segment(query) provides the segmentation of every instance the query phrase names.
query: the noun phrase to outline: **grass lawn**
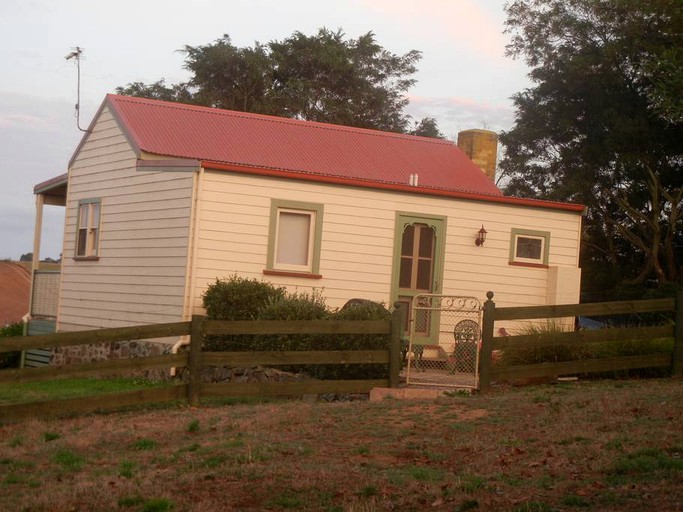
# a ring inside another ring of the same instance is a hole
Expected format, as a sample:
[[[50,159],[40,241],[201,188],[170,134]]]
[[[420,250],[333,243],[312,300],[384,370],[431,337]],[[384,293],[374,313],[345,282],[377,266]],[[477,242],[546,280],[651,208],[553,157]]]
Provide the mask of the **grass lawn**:
[[[161,381],[151,381],[143,379],[117,378],[98,379],[94,378],[75,378],[69,379],[11,384],[0,384],[0,405],[4,404],[26,402],[33,402],[62,399],[77,398],[86,396],[130,391],[166,385],[169,384]]]
[[[319,403],[288,401],[193,408],[181,406],[52,420],[33,420],[0,426],[0,510],[176,511],[275,510],[372,511],[388,510],[509,511],[668,511],[683,510],[683,380],[598,381],[523,388],[499,388],[486,395],[455,395],[428,401],[403,401]]]

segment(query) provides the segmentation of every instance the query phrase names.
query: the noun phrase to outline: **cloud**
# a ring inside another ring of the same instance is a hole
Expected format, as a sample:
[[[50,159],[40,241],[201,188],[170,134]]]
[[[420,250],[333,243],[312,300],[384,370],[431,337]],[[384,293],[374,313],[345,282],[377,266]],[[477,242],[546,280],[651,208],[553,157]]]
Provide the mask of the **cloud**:
[[[502,19],[492,14],[498,11],[487,10],[480,0],[423,0],[419,2],[407,0],[358,0],[360,4],[366,8],[394,18],[401,23],[402,29],[432,41],[452,45],[460,51],[466,51],[499,63],[509,63],[504,57],[506,40],[502,33]]]
[[[22,114],[4,114],[0,113],[0,128],[16,128],[20,127],[31,128],[40,127],[45,128],[54,125],[46,118],[32,115]]]
[[[73,104],[67,101],[53,100],[19,93],[0,93],[0,165],[3,169],[0,181],[0,237],[3,241],[0,252],[0,258],[11,257],[16,258],[21,254],[32,250],[35,215],[33,189],[34,185],[65,172],[68,159],[82,136],[76,128],[73,116]],[[46,208],[43,232],[43,254],[54,257],[61,252],[61,224],[63,220],[63,208]]]
[[[410,102],[406,111],[417,120],[427,116],[436,118],[440,130],[450,139],[456,138],[458,132],[466,129],[481,128],[498,132],[511,128],[514,123],[514,112],[511,106],[478,101],[469,98],[459,97],[439,97],[409,96]]]

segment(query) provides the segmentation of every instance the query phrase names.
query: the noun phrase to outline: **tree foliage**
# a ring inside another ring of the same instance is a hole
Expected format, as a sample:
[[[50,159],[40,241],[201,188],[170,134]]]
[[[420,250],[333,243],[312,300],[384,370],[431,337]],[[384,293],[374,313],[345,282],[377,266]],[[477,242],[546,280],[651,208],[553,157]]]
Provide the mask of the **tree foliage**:
[[[415,123],[414,127],[407,132],[412,135],[435,138],[446,138],[441,132],[435,119],[431,117],[426,117],[420,121]]]
[[[641,285],[654,282],[665,285],[677,280],[683,242],[683,130],[681,42],[683,25],[683,9],[680,0],[516,0],[507,5],[507,32],[513,36],[507,54],[527,61],[533,86],[515,95],[516,126],[501,135],[506,155],[500,166],[508,181],[506,192],[510,194],[581,202],[589,208],[584,224],[582,264],[586,291],[627,283]]]
[[[355,39],[347,39],[341,30],[333,31],[323,28],[310,37],[298,31],[282,41],[274,40],[266,44],[256,42],[252,47],[236,48],[228,34],[207,45],[185,46],[181,51],[185,56],[185,68],[193,74],[188,82],[167,86],[163,79],[147,85],[138,81],[116,89],[119,94],[197,104],[220,108],[360,127],[437,137],[441,136],[433,117],[415,123],[403,110],[409,102],[404,93],[415,83],[414,75],[421,53],[415,50],[399,55],[391,53],[378,44],[373,33],[369,32]]]

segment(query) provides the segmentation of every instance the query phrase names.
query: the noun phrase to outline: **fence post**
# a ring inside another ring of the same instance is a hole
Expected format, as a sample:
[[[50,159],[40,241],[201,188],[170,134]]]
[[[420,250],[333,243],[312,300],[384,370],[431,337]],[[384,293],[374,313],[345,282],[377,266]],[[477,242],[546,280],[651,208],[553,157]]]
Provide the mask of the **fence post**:
[[[399,379],[401,367],[401,333],[402,329],[401,314],[401,305],[398,301],[394,303],[394,310],[392,314],[391,325],[391,330],[389,352],[389,388],[395,388],[399,387]]]
[[[672,369],[671,371],[672,377],[683,377],[683,289],[679,289],[676,296],[675,308],[674,331],[674,347],[672,361]]]
[[[199,315],[193,315],[191,323],[190,340],[190,344],[188,358],[189,381],[188,386],[188,399],[189,405],[195,407],[200,405],[200,401],[202,360],[203,327],[204,317]]]
[[[487,299],[484,304],[483,312],[482,333],[482,343],[479,360],[479,390],[485,392],[490,389],[492,356],[492,349],[495,313],[495,304],[492,300],[494,294],[491,290],[486,293]]]

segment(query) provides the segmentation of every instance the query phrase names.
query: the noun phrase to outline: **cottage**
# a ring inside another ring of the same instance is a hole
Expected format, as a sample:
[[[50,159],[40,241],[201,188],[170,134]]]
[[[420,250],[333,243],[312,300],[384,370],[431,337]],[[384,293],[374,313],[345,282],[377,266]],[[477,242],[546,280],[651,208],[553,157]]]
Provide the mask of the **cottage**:
[[[216,279],[236,274],[259,278],[303,292],[321,288],[330,307],[340,307],[351,298],[360,297],[389,304],[399,300],[408,306],[418,292],[471,296],[484,300],[487,289],[495,291],[498,305],[535,305],[579,302],[579,252],[583,206],[503,196],[492,180],[455,143],[427,138],[108,94],[69,163],[68,174],[38,185],[38,222],[35,253],[38,257],[43,200],[65,204],[63,260],[54,320],[59,331],[180,321],[202,312],[202,293]],[[464,133],[461,146],[471,148],[477,133]]]

